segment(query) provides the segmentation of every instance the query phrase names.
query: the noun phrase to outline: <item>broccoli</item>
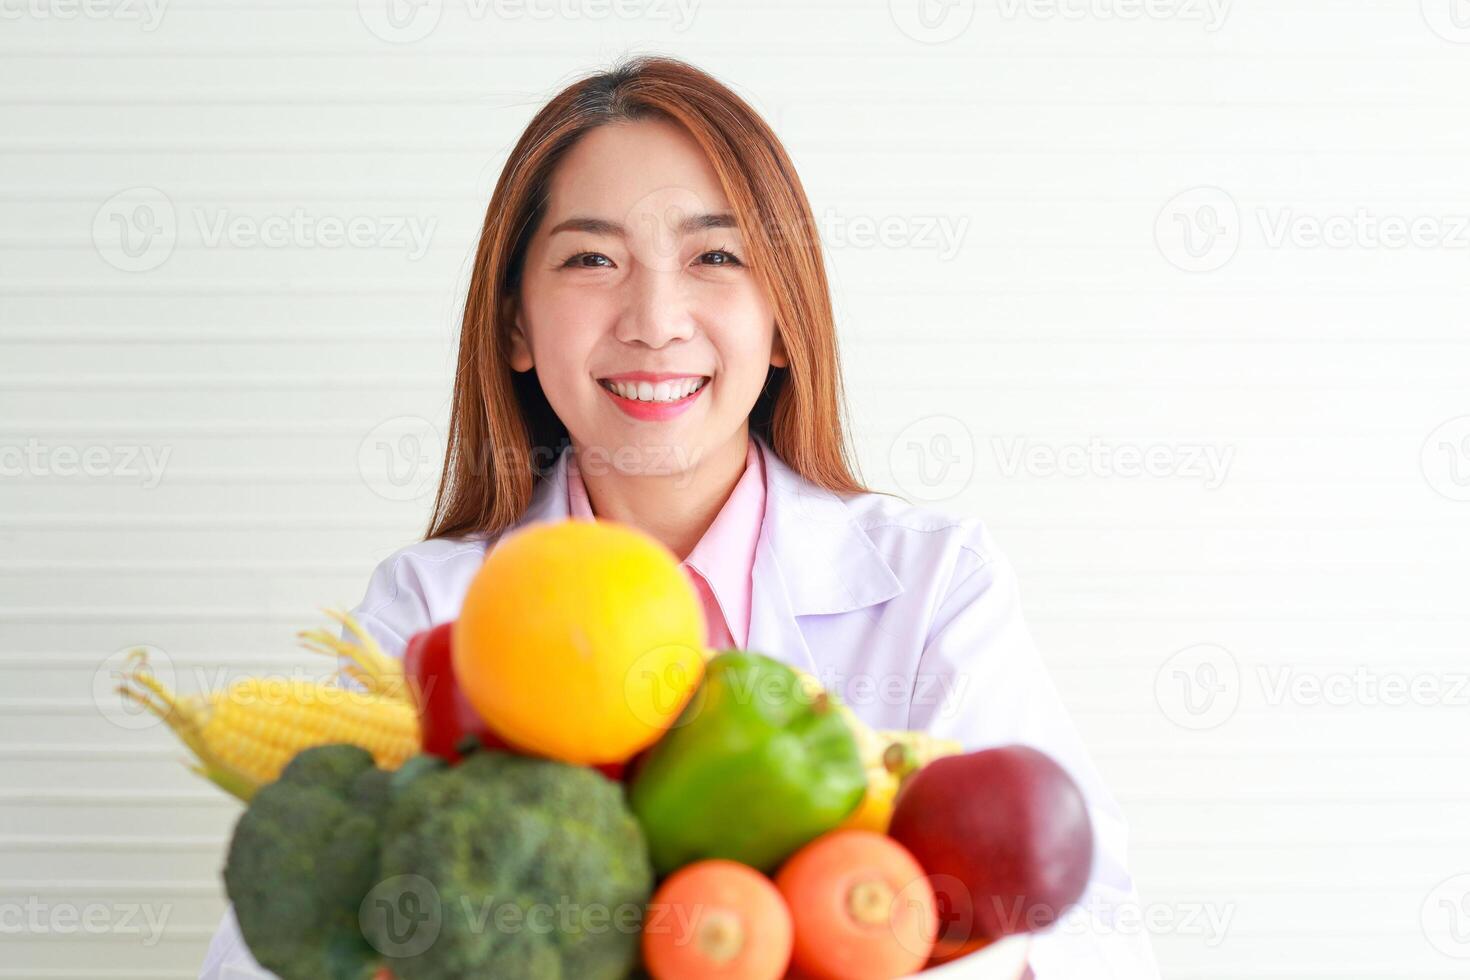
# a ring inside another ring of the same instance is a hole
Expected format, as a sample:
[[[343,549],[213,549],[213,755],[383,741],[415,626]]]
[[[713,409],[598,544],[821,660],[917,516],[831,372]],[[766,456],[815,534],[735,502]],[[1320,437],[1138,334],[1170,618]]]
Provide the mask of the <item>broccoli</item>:
[[[353,744],[332,744],[305,749],[296,755],[277,780],[259,790],[235,827],[223,875],[242,935],[256,960],[284,980],[366,980],[377,970],[382,956],[365,939],[359,924],[359,907],[376,880],[383,814],[396,791],[426,768],[407,765],[396,774],[375,768],[372,754]]]
[[[386,909],[408,913],[409,930],[402,915],[364,915],[363,927],[397,980],[449,980],[470,976],[546,980],[594,980],[626,977],[636,964],[643,911],[655,883],[646,841],[625,800],[622,787],[590,768],[484,749],[458,765],[428,773],[394,796],[387,808],[379,870],[382,883],[373,893]]]

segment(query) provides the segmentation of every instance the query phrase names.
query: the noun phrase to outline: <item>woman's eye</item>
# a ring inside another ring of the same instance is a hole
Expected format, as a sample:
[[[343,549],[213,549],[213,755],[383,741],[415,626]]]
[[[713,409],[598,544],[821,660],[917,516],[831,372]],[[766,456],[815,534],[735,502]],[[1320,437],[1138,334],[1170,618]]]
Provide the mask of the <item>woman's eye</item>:
[[[716,266],[728,265],[732,264],[737,266],[742,264],[738,256],[724,248],[721,248],[704,252],[700,257],[702,259],[712,256],[722,256],[721,260],[712,264]]]
[[[603,268],[608,266],[598,265],[590,265],[580,260],[589,259],[600,259],[611,265],[611,260],[600,253],[584,252],[575,254],[570,257],[563,263],[563,267],[575,266],[581,268]]]
[[[589,268],[612,268],[611,260],[601,253],[589,252],[581,252],[571,256],[562,263],[562,267]],[[698,258],[701,264],[717,267],[728,265],[739,266],[744,264],[736,254],[724,247],[704,252]],[[715,261],[704,261],[713,257]]]

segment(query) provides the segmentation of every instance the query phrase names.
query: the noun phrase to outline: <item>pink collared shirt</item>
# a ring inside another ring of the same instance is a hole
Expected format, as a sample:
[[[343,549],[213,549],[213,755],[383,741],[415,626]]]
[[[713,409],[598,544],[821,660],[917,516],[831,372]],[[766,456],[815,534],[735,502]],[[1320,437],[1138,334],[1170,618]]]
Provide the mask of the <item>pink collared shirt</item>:
[[[757,439],[748,439],[746,467],[726,502],[688,557],[680,563],[701,599],[707,624],[707,646],[714,651],[747,647],[752,596],[752,574],[765,506],[765,470]],[[570,517],[589,520],[595,518],[578,468],[575,451],[567,449],[567,491]]]

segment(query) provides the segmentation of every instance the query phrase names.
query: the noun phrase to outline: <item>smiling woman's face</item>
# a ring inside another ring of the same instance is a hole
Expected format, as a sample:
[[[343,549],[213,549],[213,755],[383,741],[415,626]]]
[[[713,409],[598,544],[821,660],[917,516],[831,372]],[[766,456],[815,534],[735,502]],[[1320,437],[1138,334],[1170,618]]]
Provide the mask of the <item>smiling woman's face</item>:
[[[563,158],[551,178],[547,210],[527,248],[511,342],[511,366],[518,371],[536,370],[541,387],[583,459],[599,454],[619,471],[668,474],[687,470],[743,435],[770,365],[786,366],[768,300],[748,265],[746,248],[715,173],[696,144],[681,128],[661,120],[604,125],[589,132]]]

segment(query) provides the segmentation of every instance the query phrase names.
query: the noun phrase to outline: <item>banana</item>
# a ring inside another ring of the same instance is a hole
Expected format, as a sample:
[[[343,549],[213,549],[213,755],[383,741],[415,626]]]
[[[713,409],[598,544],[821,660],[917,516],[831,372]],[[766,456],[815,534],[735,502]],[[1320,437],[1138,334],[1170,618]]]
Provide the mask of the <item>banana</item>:
[[[868,776],[868,791],[863,801],[841,825],[842,829],[862,829],[886,833],[898,792],[907,777],[938,757],[962,753],[962,745],[955,740],[936,738],[922,731],[896,730],[875,730],[862,721],[840,698],[833,698],[854,736]],[[794,668],[807,696],[815,697],[825,690],[816,677],[802,670]]]

